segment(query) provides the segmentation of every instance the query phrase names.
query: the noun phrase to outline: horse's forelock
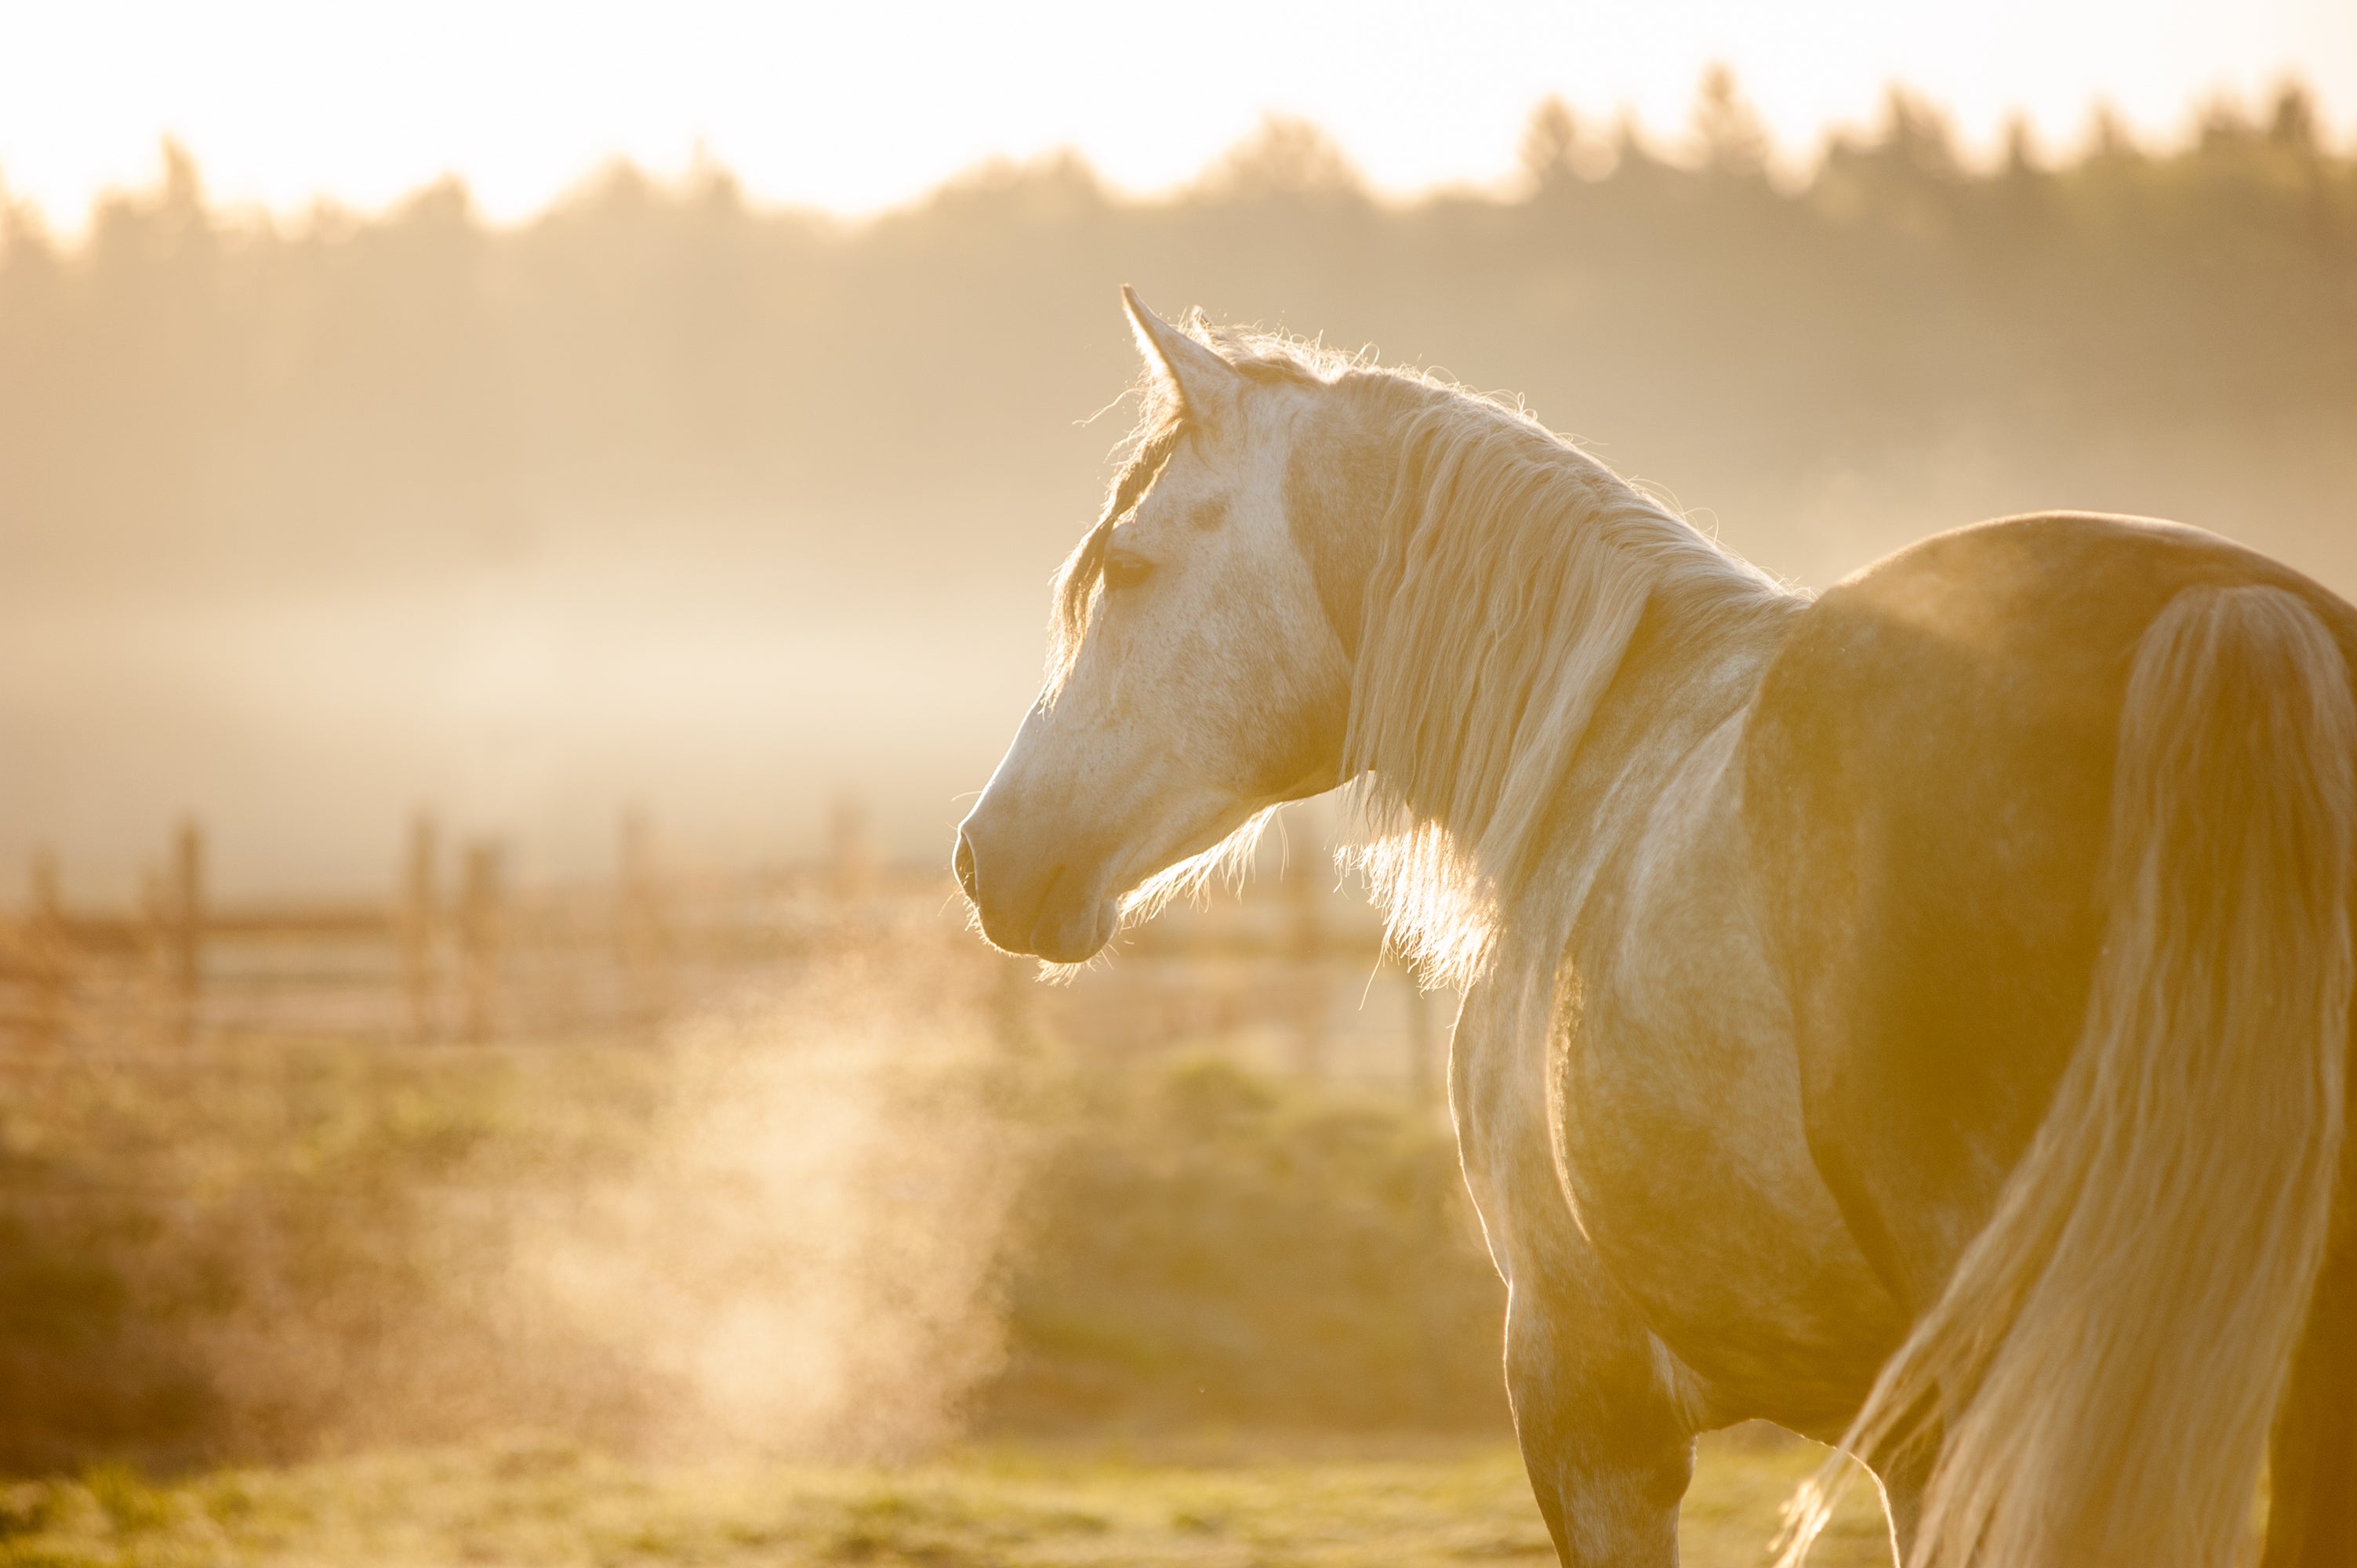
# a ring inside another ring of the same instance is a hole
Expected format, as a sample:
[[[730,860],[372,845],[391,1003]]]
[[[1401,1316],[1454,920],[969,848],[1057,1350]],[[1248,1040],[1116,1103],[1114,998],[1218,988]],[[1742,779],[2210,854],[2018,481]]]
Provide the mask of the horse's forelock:
[[[1145,407],[1139,424],[1116,449],[1127,453],[1097,521],[1060,565],[1055,587],[1046,695],[1052,702],[1071,671],[1093,615],[1112,529],[1138,506],[1183,439],[1198,427],[1168,388],[1149,376],[1139,390]],[[1252,384],[1310,386],[1329,381],[1360,361],[1284,334],[1241,331],[1198,323],[1189,332]]]
[[[1070,675],[1096,610],[1096,591],[1105,576],[1105,554],[1114,525],[1135,510],[1186,436],[1200,428],[1168,383],[1149,374],[1138,388],[1144,413],[1116,449],[1127,454],[1105,498],[1105,509],[1059,568],[1049,639],[1046,701],[1053,703]],[[1288,333],[1216,326],[1199,318],[1185,328],[1189,336],[1216,354],[1251,387],[1329,387],[1372,364],[1372,349],[1351,355]]]
[[[1056,582],[1047,687],[1051,701],[1068,678],[1092,618],[1111,532],[1116,523],[1134,510],[1167,464],[1189,428],[1183,409],[1173,401],[1149,401],[1145,418],[1124,444],[1130,454],[1115,478],[1100,518],[1063,563]]]

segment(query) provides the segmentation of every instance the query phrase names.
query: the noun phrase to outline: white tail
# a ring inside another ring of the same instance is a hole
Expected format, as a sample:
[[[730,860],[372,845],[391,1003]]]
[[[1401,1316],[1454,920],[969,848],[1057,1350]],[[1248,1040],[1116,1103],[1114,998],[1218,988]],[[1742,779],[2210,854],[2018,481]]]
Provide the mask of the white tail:
[[[2357,847],[2357,713],[2344,660],[2319,618],[2287,591],[2248,586],[2182,592],[2141,639],[2121,719],[2104,884],[2108,921],[2080,1043],[2039,1132],[1945,1289],[1883,1371],[1843,1446],[1886,1470],[1895,1460],[1928,1476],[1908,1568],[2225,1568],[2248,1526],[2271,1423],[2326,1247],[2341,1136],[2352,983],[2351,918]],[[1826,1513],[1822,1485],[1799,1498],[1785,1563],[1797,1564]]]

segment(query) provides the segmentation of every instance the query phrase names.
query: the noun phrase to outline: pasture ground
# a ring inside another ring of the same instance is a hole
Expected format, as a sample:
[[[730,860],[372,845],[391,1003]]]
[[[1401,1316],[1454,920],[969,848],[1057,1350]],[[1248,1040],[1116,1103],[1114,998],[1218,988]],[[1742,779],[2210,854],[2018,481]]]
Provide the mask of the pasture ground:
[[[400,1451],[275,1468],[229,1468],[154,1482],[120,1467],[0,1486],[0,1565],[9,1568],[195,1568],[235,1564],[425,1568],[429,1565],[894,1564],[1152,1568],[1180,1564],[1320,1568],[1553,1563],[1545,1534],[1512,1449],[1494,1443],[1401,1442],[1372,1447],[1237,1439],[1127,1454],[1056,1447],[977,1448],[900,1467],[630,1463],[563,1444],[522,1442],[460,1449]],[[1756,1429],[1706,1438],[1684,1518],[1684,1561],[1693,1568],[1746,1568],[1765,1563],[1780,1502],[1824,1451]],[[1857,1487],[1814,1561],[1823,1568],[1857,1568],[1887,1562],[1869,1490]]]

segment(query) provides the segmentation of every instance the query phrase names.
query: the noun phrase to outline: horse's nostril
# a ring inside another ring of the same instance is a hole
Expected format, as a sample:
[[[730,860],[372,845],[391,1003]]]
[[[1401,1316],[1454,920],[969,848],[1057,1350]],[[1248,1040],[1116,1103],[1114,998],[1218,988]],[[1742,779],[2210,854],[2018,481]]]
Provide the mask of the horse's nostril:
[[[953,867],[959,885],[969,900],[978,900],[977,881],[971,844],[962,831],[958,836],[953,854]]]

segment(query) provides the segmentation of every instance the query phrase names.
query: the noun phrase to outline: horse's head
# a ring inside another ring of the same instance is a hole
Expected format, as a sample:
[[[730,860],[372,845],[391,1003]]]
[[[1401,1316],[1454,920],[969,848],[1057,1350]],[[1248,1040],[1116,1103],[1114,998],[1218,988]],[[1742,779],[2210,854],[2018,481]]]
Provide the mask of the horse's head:
[[[1324,389],[1301,377],[1258,375],[1156,317],[1124,292],[1148,376],[1146,420],[1104,516],[1068,562],[1059,590],[1057,646],[1048,683],[957,836],[956,873],[995,945],[1064,963],[1089,959],[1113,937],[1124,899],[1171,868],[1209,854],[1275,805],[1334,785],[1348,709],[1348,663],[1289,526],[1286,499],[1294,440]]]

